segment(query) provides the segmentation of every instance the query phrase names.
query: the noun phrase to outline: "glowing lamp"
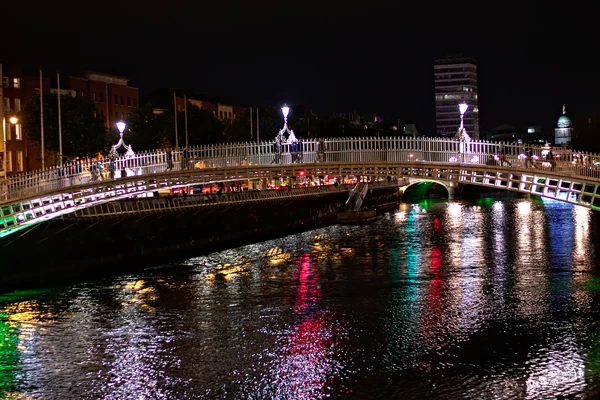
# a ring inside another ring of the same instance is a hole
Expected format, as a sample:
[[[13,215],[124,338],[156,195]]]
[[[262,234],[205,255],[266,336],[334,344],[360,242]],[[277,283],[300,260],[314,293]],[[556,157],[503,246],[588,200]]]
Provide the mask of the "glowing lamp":
[[[120,134],[124,134],[123,133],[125,129],[126,125],[123,121],[120,121],[116,123],[117,129],[119,130]]]
[[[463,103],[459,104],[459,110],[461,115],[464,115],[468,108],[468,105],[466,103]]]
[[[14,116],[10,117],[9,121],[14,125],[15,124],[18,122],[18,118]]]
[[[281,107],[282,112],[285,119],[286,117],[286,120],[289,114],[290,108],[286,105],[285,105]]]

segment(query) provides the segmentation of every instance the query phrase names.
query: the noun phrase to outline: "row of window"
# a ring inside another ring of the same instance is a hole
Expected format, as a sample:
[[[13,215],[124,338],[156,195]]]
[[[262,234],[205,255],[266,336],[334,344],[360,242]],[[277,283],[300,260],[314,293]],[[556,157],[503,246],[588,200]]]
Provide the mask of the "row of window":
[[[449,100],[453,100],[470,99],[475,100],[479,99],[477,94],[473,94],[470,92],[464,92],[464,94],[453,94],[437,95],[435,96],[436,102],[440,101]]]
[[[21,87],[20,82],[20,78],[16,78],[16,77],[12,79],[12,82],[13,88],[18,89]],[[3,76],[2,79],[2,84],[4,88],[8,88],[9,86],[9,81],[10,83],[9,77],[5,76]]]
[[[435,89],[435,93],[451,93],[470,92],[476,92],[478,88],[474,87],[463,87],[465,86],[457,87],[453,86],[450,86],[442,88],[437,88]]]
[[[442,80],[455,79],[470,78],[477,79],[477,75],[473,73],[462,73],[458,74],[451,74],[435,75],[434,79],[436,80],[434,81]]]
[[[443,81],[436,81],[435,83],[435,87],[448,86],[460,86],[469,85],[476,86],[477,84],[477,80],[473,79],[467,79],[463,80]]]
[[[6,97],[3,97],[4,107],[5,113],[7,110],[11,110],[15,112],[21,111],[21,99],[19,98],[14,98],[13,101],[14,107],[13,109],[10,105],[10,98]]]
[[[221,111],[212,111],[214,117],[220,119],[218,120],[229,119],[233,119],[233,113],[230,111],[223,111],[219,110]],[[184,111],[183,107],[181,105],[177,105],[177,109],[179,113],[180,112]]]
[[[232,119],[232,112],[229,112],[219,111],[219,119]]]
[[[93,92],[92,94],[92,98],[94,102],[98,102],[98,101],[102,103],[104,102],[104,93],[102,92],[96,93],[98,92]],[[125,105],[125,97],[116,95],[114,97],[114,104],[117,105]],[[132,107],[130,106],[137,107],[137,99],[135,98],[127,97],[127,106]],[[84,92],[82,91],[80,96],[84,96]]]
[[[14,139],[19,141],[23,140],[22,127],[22,125],[18,123],[14,125],[5,119],[4,122],[4,131],[6,136],[6,140],[8,141],[12,140],[14,135]]]
[[[6,151],[6,170],[7,172],[11,172],[15,171],[18,172],[23,172],[24,168],[23,157],[23,151],[15,151],[15,156],[16,166],[13,170],[13,151]]]
[[[439,68],[435,68],[434,66],[434,73],[445,73],[466,72],[471,72],[476,73],[477,69],[473,66],[462,66],[464,67],[459,67]]]

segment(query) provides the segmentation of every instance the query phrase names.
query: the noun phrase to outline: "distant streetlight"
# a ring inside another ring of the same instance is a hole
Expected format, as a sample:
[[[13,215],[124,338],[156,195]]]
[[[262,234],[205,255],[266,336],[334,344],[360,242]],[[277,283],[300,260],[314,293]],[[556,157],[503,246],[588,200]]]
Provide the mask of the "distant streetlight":
[[[135,154],[132,149],[132,146],[124,143],[123,138],[123,134],[126,127],[126,123],[122,121],[116,122],[116,126],[120,134],[119,142],[111,147],[109,154],[109,158],[116,159],[119,155],[116,150],[123,146],[126,149],[125,158],[134,158]]]
[[[284,126],[287,125],[287,120],[289,113],[290,109],[287,105],[283,105],[281,108],[284,118]]]
[[[17,124],[18,120],[19,119],[15,116],[11,116],[13,117],[10,117],[9,122],[10,120],[10,123],[14,125]]]
[[[459,104],[459,109],[461,121],[461,126],[460,124],[461,131],[464,127],[463,123],[464,115],[468,108],[468,104],[464,103]]]
[[[468,104],[464,103],[459,103],[460,121],[460,126],[458,130],[456,139],[460,140],[460,150],[459,150],[461,158],[461,162],[465,160],[464,154],[469,152],[469,143],[471,139],[464,127],[464,115],[468,108]]]
[[[126,127],[126,123],[122,121],[120,121],[116,123],[117,128],[120,133],[121,139],[123,135],[123,133]]]

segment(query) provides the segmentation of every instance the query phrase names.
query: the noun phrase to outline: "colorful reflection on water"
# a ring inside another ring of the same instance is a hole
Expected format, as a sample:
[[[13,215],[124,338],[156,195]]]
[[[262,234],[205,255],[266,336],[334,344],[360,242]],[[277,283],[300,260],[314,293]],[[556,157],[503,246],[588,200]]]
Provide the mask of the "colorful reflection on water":
[[[472,399],[536,399],[570,395],[580,399],[600,397],[600,280],[598,263],[600,216],[585,209],[549,200],[484,200],[473,202],[424,201],[416,204],[404,204],[381,220],[365,226],[335,226],[148,269],[138,274],[64,288],[7,294],[0,297],[0,391],[5,398],[34,399],[95,398],[114,399],[312,399],[326,397]]]

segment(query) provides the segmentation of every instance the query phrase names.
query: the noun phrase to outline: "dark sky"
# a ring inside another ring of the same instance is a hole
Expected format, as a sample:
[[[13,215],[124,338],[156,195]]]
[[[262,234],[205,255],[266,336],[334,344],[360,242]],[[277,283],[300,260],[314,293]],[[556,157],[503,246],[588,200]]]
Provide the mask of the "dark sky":
[[[149,2],[108,0],[94,3],[57,1],[8,7],[9,14],[20,18],[4,18],[3,38],[0,42],[0,60],[25,65],[42,65],[49,70],[91,69],[128,76],[133,84],[146,91],[159,87],[175,87],[214,94],[226,102],[242,105],[304,104],[320,113],[349,111],[372,112],[407,123],[416,123],[421,130],[433,130],[434,124],[433,60],[451,53],[461,53],[478,61],[481,126],[490,129],[504,123],[522,127],[539,123],[545,129],[553,129],[564,102],[572,119],[600,109],[600,77],[597,20],[600,8],[595,2],[539,2],[529,8],[508,2],[436,2],[324,1],[185,1]]]

